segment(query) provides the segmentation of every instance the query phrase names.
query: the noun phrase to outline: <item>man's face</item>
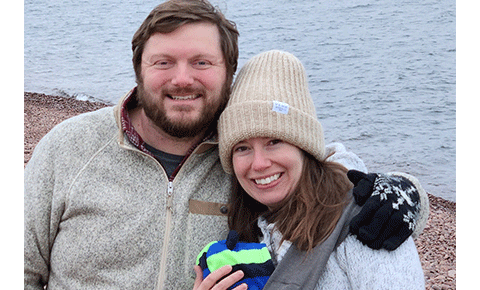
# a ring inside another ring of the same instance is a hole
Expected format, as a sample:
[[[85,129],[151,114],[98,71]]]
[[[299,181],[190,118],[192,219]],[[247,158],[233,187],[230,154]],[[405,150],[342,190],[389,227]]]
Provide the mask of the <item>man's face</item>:
[[[167,34],[157,33],[151,36],[146,43],[142,56],[141,73],[142,78],[139,83],[138,88],[139,99],[148,118],[159,128],[168,134],[177,138],[192,137],[202,134],[207,127],[214,121],[218,110],[222,110],[226,102],[228,89],[226,85],[226,66],[221,49],[219,32],[215,25],[203,22],[184,25],[172,32]]]

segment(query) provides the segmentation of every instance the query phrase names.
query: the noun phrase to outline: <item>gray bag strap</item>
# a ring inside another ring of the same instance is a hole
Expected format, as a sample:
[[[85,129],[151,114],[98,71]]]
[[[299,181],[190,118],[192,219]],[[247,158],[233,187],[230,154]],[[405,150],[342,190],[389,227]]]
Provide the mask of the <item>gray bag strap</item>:
[[[351,219],[360,211],[361,207],[355,204],[353,198],[344,210],[332,234],[322,243],[313,248],[309,253],[299,250],[293,244],[289,249],[282,260],[276,268],[263,289],[268,290],[314,289],[324,270],[327,262],[331,254],[345,239],[349,232],[349,224]],[[351,197],[351,190],[349,193]]]

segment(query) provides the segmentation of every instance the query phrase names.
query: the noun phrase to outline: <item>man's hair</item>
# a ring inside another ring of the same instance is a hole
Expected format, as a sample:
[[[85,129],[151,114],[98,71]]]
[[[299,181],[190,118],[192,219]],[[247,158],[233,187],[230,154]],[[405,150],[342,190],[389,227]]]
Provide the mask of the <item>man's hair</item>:
[[[262,215],[271,223],[275,223],[276,227],[282,235],[284,240],[290,241],[303,251],[309,251],[322,242],[332,233],[345,207],[349,201],[348,191],[353,187],[347,176],[347,169],[338,163],[326,161],[319,161],[309,154],[305,152],[305,160],[301,177],[295,191],[284,199],[281,204],[271,211],[264,205],[249,196],[236,180],[231,197],[228,221],[230,229],[238,232],[240,241],[257,242],[261,232],[257,225],[257,218]]]
[[[226,80],[229,88],[233,80],[233,76],[237,68],[238,57],[239,53],[238,48],[238,33],[235,23],[226,19],[223,14],[206,0],[172,0],[163,3],[154,8],[147,17],[134,35],[132,40],[133,62],[137,83],[141,82],[141,64],[143,51],[146,43],[151,36],[156,33],[169,33],[186,24],[201,22],[208,22],[217,26],[220,36],[221,47],[226,67],[227,76]]]

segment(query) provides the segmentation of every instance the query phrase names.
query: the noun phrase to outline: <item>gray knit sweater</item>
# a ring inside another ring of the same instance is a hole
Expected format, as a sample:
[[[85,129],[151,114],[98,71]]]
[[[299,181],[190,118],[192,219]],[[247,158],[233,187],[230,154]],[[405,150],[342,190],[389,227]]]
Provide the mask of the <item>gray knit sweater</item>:
[[[415,290],[425,289],[425,284],[423,272],[417,250],[412,238],[410,238],[394,251],[378,250],[373,250],[364,245],[353,236],[349,235],[332,253],[326,264],[325,269],[317,283],[315,290],[332,290],[363,289],[367,290],[378,289],[400,290],[409,289]],[[280,244],[282,236],[275,227],[274,224],[270,224],[264,219],[260,217],[258,224],[263,234],[261,242],[265,243],[271,254],[275,265],[281,262],[291,245],[290,241],[286,241]],[[293,271],[302,269],[291,269]]]

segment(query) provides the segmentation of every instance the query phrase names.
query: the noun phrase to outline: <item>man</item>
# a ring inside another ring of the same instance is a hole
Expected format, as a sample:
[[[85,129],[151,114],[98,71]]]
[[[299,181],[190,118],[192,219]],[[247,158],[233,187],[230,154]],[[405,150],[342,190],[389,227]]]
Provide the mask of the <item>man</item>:
[[[25,289],[42,289],[46,285],[51,289],[192,289],[195,277],[192,268],[197,254],[206,243],[225,238],[228,231],[226,217],[231,178],[223,172],[219,159],[216,138],[216,122],[227,101],[238,60],[237,32],[235,25],[227,20],[207,2],[182,0],[163,3],[153,10],[135,34],[132,42],[133,60],[138,86],[126,95],[117,106],[78,116],[64,122],[56,127],[40,141],[25,170]],[[359,185],[368,184],[366,192],[370,193],[375,179],[374,175],[358,177]],[[429,205],[422,200],[422,211]]]

